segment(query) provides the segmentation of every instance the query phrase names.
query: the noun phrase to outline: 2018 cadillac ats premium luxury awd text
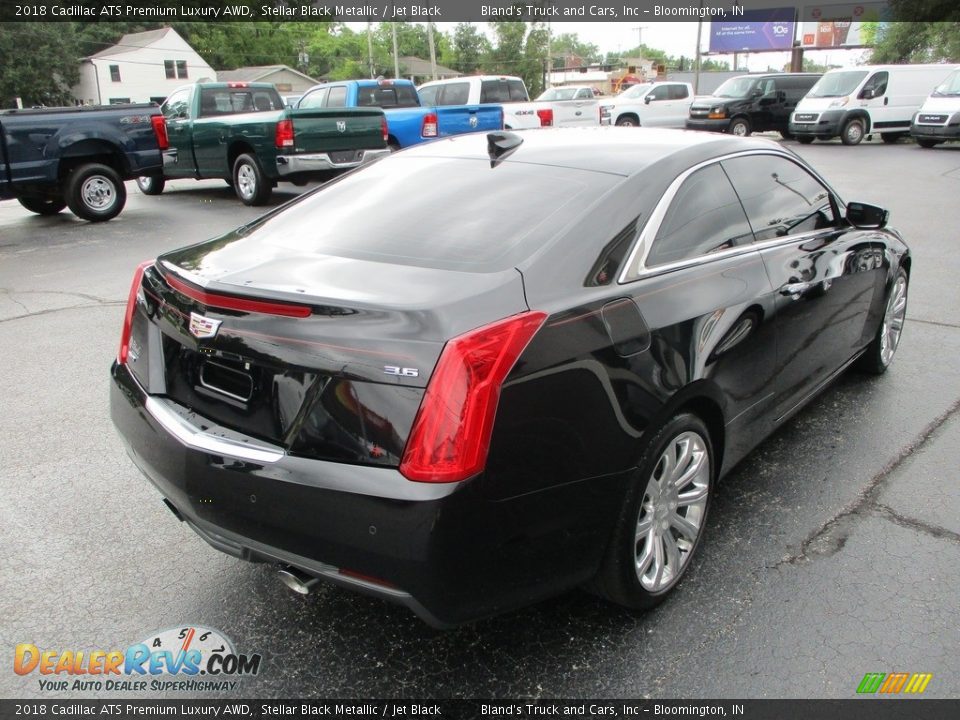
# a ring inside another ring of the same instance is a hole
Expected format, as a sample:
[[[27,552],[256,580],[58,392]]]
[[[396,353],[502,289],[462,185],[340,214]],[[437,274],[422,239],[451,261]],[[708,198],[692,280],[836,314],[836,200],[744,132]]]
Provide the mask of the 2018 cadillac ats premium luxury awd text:
[[[773,142],[677,131],[600,128],[478,134],[439,141],[398,153],[307,194],[232,232],[140,265],[133,279],[112,386],[112,417],[136,464],[157,487],[172,511],[215,548],[240,558],[280,564],[288,585],[304,593],[321,578],[405,604],[433,625],[455,624],[515,608],[582,584],[631,609],[654,606],[679,582],[702,538],[713,488],[720,477],[851,363],[879,374],[891,363],[903,330],[911,257],[880,207],[844,203],[804,161]]]

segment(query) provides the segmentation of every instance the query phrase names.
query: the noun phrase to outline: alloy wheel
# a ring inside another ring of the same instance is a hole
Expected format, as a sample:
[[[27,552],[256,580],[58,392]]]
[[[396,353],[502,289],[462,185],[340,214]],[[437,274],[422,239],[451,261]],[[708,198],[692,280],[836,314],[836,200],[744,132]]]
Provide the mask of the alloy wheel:
[[[242,164],[237,171],[236,184],[237,188],[242,196],[247,199],[253,197],[256,191],[256,177],[254,168],[247,164]]]
[[[904,324],[907,299],[907,278],[901,274],[897,278],[888,301],[881,332],[881,340],[880,357],[884,366],[889,365],[892,361],[898,347]]]

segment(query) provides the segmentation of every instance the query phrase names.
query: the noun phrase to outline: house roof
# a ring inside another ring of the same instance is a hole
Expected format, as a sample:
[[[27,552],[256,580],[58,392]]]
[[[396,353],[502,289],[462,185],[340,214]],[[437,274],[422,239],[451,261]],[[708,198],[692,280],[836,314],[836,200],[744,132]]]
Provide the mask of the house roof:
[[[251,66],[238,68],[231,70],[223,70],[217,71],[218,81],[227,82],[252,82],[263,81],[269,76],[280,71],[287,71],[299,76],[313,84],[317,84],[317,80],[297,70],[286,65],[269,65],[267,66]]]
[[[114,45],[89,56],[91,58],[110,56],[131,52],[147,47],[159,40],[164,38],[169,33],[174,32],[171,28],[168,27],[144,32],[126,34]]]
[[[424,76],[430,76],[432,73],[430,62],[414,56],[402,56],[398,58],[401,68],[405,68],[405,75]],[[458,77],[464,74],[457,71],[437,64],[436,69],[437,74],[449,77]]]

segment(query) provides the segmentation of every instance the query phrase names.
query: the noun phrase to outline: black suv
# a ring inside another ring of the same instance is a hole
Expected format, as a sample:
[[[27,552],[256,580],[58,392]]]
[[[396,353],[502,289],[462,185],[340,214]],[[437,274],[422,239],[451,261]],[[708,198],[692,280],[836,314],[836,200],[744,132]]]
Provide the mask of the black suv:
[[[789,137],[788,128],[789,117],[799,101],[820,78],[820,74],[780,74],[747,75],[731,78],[722,84],[712,95],[695,99],[691,106],[686,124],[686,129],[717,131],[745,137],[756,131],[778,130],[784,138]]]

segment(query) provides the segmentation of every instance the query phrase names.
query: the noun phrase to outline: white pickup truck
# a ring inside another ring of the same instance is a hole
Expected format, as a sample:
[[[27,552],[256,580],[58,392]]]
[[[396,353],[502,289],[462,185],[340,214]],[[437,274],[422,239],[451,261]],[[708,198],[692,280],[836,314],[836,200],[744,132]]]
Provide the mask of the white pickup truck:
[[[689,83],[666,81],[667,82],[645,83],[632,86],[627,90],[604,102],[612,123],[621,126],[635,126],[684,128],[694,96],[692,87]]]
[[[500,104],[504,111],[504,125],[506,129],[546,127],[596,126],[600,124],[600,101],[595,97],[591,88],[586,86],[570,86],[548,90],[535,101],[530,100],[522,78],[509,76],[479,75],[428,82],[417,88],[422,102],[427,105],[440,106],[470,104]]]

